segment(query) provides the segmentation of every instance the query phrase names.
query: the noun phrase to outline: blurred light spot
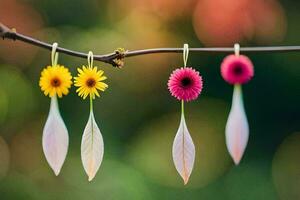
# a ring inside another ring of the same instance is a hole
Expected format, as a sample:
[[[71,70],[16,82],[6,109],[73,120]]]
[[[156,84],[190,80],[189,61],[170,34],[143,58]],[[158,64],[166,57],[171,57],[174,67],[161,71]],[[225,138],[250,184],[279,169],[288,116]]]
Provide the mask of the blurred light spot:
[[[178,60],[178,56],[167,54],[156,54],[152,55],[147,55],[140,57],[134,58],[134,60],[129,59],[125,61],[125,66],[123,71],[124,75],[122,76],[114,76],[113,79],[118,82],[121,90],[128,90],[136,95],[143,95],[155,92],[159,88],[161,88],[161,80],[165,81],[166,75],[162,72],[166,71],[172,67],[172,63],[176,63]],[[138,12],[132,12],[128,17],[118,24],[118,32],[123,32],[125,35],[126,44],[125,48],[133,50],[136,49],[163,47],[172,45],[178,39],[171,33],[163,28],[164,25],[159,18],[152,18],[151,15]],[[129,79],[128,77],[133,77]]]
[[[2,124],[5,120],[7,115],[8,109],[8,98],[6,93],[2,88],[0,85],[0,122],[1,126]]]
[[[221,191],[224,194],[222,195],[228,197],[225,199],[236,200],[251,200],[258,199],[271,200],[278,199],[270,176],[270,167],[269,163],[264,160],[261,162],[257,162],[257,159],[255,157],[255,161],[245,162],[240,163],[240,165],[233,167],[223,178],[222,186]],[[260,154],[256,156],[261,156]]]
[[[143,13],[151,14],[154,18],[156,16],[160,18],[160,20],[170,20],[175,21],[173,20],[178,18],[188,16],[192,10],[197,0],[186,0],[182,1],[166,0],[142,0],[144,1],[136,0],[130,0],[126,1],[120,0],[111,0],[108,5],[109,5],[108,9],[109,9],[110,18],[114,19],[118,18],[122,18],[126,15],[133,11],[137,11]]]
[[[40,199],[47,200],[52,200],[44,192],[39,190],[34,182],[27,177],[21,174],[15,173],[10,173],[9,174],[4,180],[0,182],[0,186],[1,200],[10,200],[15,199],[22,200],[20,199],[32,200],[36,200]]]
[[[236,42],[240,42],[254,39],[256,42],[267,43],[274,42],[282,40],[286,30],[286,25],[284,11],[280,4],[275,0],[199,0],[194,13],[194,29],[198,37],[205,45],[212,46],[232,45]]]
[[[221,101],[211,99],[201,100],[198,106],[191,104],[186,104],[186,122],[196,147],[196,152],[195,165],[188,186],[195,187],[203,187],[212,182],[223,174],[230,167],[232,163],[226,150],[224,135],[224,128],[226,120],[226,105]],[[129,158],[135,166],[149,178],[160,184],[177,187],[183,187],[183,183],[174,166],[172,159],[172,144],[179,125],[180,117],[180,113],[168,115],[147,124],[139,133],[139,137],[132,141],[129,147]]]
[[[21,119],[24,120],[33,110],[35,103],[31,84],[19,71],[11,69],[9,66],[1,66],[0,73],[0,83],[1,89],[5,94],[7,99],[2,101],[5,106],[5,101],[7,101],[8,105],[6,105],[8,109],[7,112],[7,117],[10,122],[16,127],[20,125]],[[0,107],[1,105],[1,93],[0,95]],[[20,123],[16,123],[16,119],[18,122]]]
[[[42,149],[41,136],[41,132],[42,134],[41,128],[39,128],[35,125],[31,124],[31,127],[24,127],[22,132],[16,135],[12,138],[11,145],[11,150],[12,164],[15,170],[16,170],[23,173],[30,174],[34,173],[42,167],[47,165],[46,161],[43,155]],[[49,170],[51,170],[50,167]]]
[[[10,163],[10,154],[8,146],[5,141],[1,136],[0,138],[0,180],[2,180],[6,175],[9,169]]]
[[[300,199],[300,189],[299,191],[300,184],[300,132],[294,133],[287,137],[279,147],[276,152],[274,156],[272,167],[272,171],[274,183],[277,191],[279,195],[282,200]]]
[[[121,21],[115,24],[115,28],[113,30],[101,29],[94,29],[84,32],[75,32],[71,34],[73,36],[68,38],[68,42],[72,45],[74,49],[80,48],[83,51],[93,49],[101,54],[110,53],[114,49],[121,47],[130,50],[171,46],[178,40],[174,35],[164,28],[164,25],[159,18],[153,18],[151,15],[137,11],[133,12]],[[119,86],[118,90],[124,91],[136,96],[146,96],[150,93],[156,92],[158,88],[161,88],[161,81],[165,81],[169,74],[168,74],[176,64],[181,57],[173,54],[156,54],[152,55],[146,55],[132,59],[130,58],[126,59],[124,68],[121,70],[123,75],[119,75],[120,71],[110,67],[106,68],[106,73],[109,77],[108,81]],[[103,46],[98,44],[106,44]],[[110,77],[109,74],[113,74]]]
[[[139,199],[148,200],[152,199],[151,194],[146,186],[142,176],[138,172],[126,165],[118,161],[110,160],[105,159],[105,157],[110,157],[110,155],[105,154],[104,160],[96,176],[92,182],[88,182],[88,179],[83,169],[79,154],[75,157],[69,156],[65,164],[65,169],[62,174],[64,180],[69,190],[64,192],[64,195],[77,199],[86,199],[87,197],[90,199],[99,199],[112,200],[119,199],[126,200]]]
[[[45,158],[44,154],[42,150],[42,129],[43,121],[36,121],[36,123],[30,123],[27,127],[23,127],[23,131],[14,136],[11,141],[11,148],[12,166],[14,173],[19,173],[25,176],[29,180],[33,182],[38,190],[43,192],[45,196],[41,199],[52,197],[48,199],[56,199],[66,190],[64,182],[62,180],[61,176],[55,176],[52,170],[49,166]],[[62,172],[65,170],[62,168]]]

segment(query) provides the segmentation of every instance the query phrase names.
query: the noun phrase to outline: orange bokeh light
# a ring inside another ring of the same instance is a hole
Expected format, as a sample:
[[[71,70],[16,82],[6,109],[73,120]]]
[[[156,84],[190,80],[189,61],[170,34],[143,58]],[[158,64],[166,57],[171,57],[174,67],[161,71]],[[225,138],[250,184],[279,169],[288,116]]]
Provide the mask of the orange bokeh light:
[[[26,3],[21,3],[15,0],[1,0],[0,15],[1,23],[6,25],[10,28],[17,28],[18,32],[32,36],[34,32],[40,30],[43,24],[42,19],[39,13],[34,10],[31,6],[24,4]],[[0,55],[2,59],[3,59],[8,63],[24,65],[29,64],[32,60],[37,51],[37,48],[20,42],[14,42],[6,40],[1,41]]]
[[[241,42],[251,40],[253,39],[258,42],[271,42],[280,40],[283,38],[286,28],[284,11],[278,2],[274,0],[269,0],[265,1],[261,0],[199,0],[194,12],[193,21],[195,31],[198,37],[205,45],[209,46],[232,45],[236,42]]]

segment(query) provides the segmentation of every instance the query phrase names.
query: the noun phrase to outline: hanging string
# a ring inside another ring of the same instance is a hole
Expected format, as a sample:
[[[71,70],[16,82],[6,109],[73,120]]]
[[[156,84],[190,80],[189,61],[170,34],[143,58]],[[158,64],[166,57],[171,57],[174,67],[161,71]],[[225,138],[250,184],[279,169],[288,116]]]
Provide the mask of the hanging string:
[[[58,52],[57,51],[58,43],[53,43],[52,47],[51,58],[51,62],[52,66],[53,66],[57,65],[58,59]]]
[[[187,63],[189,52],[189,48],[188,44],[184,44],[183,51],[183,57],[184,67],[188,66],[187,65]]]
[[[88,61],[88,67],[91,68],[93,67],[93,62],[94,58],[93,53],[94,52],[90,51],[88,53],[88,59],[87,57]]]
[[[237,42],[235,45],[234,43],[234,51],[236,57],[237,55],[237,58],[240,54],[240,46]]]
[[[183,57],[184,67],[188,66],[187,65],[188,58],[189,52],[189,46],[188,44],[184,44],[183,49]],[[181,113],[184,118],[184,100],[182,100],[181,103]]]
[[[234,50],[235,56],[239,57],[240,55],[240,46],[237,42],[235,45],[234,43]],[[235,90],[239,90],[241,92],[242,89],[240,84],[235,84],[234,87]]]
[[[93,64],[94,58],[93,53],[94,52],[90,51],[89,50],[87,59],[88,63],[88,66],[91,70],[93,68]],[[91,95],[90,96],[90,112],[92,112],[93,108],[93,99]]]

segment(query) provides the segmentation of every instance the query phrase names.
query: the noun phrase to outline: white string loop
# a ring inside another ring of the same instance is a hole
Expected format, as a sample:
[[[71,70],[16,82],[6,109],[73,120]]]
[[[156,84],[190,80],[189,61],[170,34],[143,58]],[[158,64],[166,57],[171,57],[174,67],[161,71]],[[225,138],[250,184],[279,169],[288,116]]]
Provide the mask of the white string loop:
[[[188,66],[187,65],[187,63],[189,52],[189,48],[188,44],[184,44],[183,51],[183,55],[184,67]]]
[[[93,62],[94,58],[93,53],[94,52],[90,51],[88,53],[88,64],[89,68],[92,68],[93,66]]]
[[[53,66],[57,65],[58,59],[58,52],[57,51],[58,43],[54,42],[56,43],[53,43],[52,47],[51,58],[51,62],[52,66]]]
[[[240,54],[240,46],[237,42],[235,45],[234,43],[234,51],[236,57],[237,55],[237,58]]]

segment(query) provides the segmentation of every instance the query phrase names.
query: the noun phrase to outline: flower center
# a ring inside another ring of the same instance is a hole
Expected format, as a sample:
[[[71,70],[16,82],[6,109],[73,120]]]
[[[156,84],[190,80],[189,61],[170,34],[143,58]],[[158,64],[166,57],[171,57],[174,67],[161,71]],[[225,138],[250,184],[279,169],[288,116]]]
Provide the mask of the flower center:
[[[240,65],[236,65],[233,69],[233,73],[238,76],[242,74],[243,72],[243,67]]]
[[[54,87],[59,87],[61,84],[61,80],[58,78],[56,77],[51,80],[51,85]]]
[[[86,85],[91,88],[95,86],[96,84],[96,83],[95,79],[91,78],[90,78],[86,81]]]
[[[187,87],[191,85],[192,82],[190,78],[186,77],[181,80],[181,84],[183,87]]]

